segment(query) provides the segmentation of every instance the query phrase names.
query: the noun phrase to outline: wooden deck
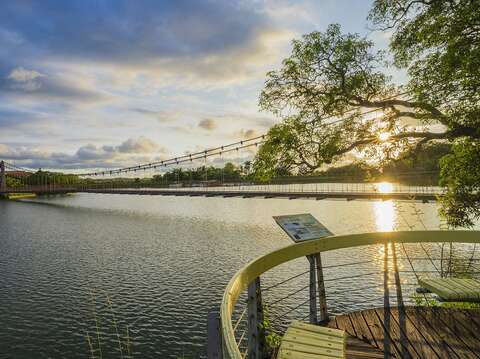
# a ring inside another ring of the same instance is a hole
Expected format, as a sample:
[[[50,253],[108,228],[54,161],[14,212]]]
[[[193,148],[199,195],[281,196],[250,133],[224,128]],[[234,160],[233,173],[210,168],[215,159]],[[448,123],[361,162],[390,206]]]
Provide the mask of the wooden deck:
[[[433,307],[406,307],[402,309],[394,308],[389,309],[380,308],[351,313],[335,317],[329,322],[328,326],[345,330],[349,335],[347,343],[347,358],[353,359],[368,358],[397,358],[401,359],[418,358],[480,358],[480,310],[467,310]]]

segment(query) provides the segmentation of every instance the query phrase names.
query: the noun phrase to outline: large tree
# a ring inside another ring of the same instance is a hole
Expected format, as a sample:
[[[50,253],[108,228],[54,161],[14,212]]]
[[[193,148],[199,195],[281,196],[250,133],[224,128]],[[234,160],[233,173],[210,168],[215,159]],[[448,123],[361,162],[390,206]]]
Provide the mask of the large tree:
[[[480,0],[375,0],[368,19],[376,30],[391,34],[389,51],[376,51],[373,42],[356,34],[343,34],[339,25],[330,25],[325,32],[313,32],[293,41],[292,54],[284,60],[279,70],[269,72],[260,99],[260,107],[282,117],[282,122],[271,128],[254,161],[254,168],[258,177],[267,178],[286,171],[301,173],[310,173],[325,165],[346,157],[376,158],[379,163],[392,157],[411,156],[433,142],[447,142],[452,144],[452,151],[442,162],[442,182],[449,189],[443,200],[442,212],[452,226],[471,225],[480,215],[480,173],[478,166],[480,153]],[[394,83],[387,74],[389,66],[404,70],[408,81],[402,85]],[[477,171],[472,174],[468,166]]]

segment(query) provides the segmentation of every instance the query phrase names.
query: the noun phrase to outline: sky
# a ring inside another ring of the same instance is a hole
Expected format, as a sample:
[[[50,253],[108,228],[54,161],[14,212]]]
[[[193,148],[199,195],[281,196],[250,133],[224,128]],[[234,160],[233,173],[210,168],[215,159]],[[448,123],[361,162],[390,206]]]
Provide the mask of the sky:
[[[266,71],[279,68],[282,59],[289,55],[291,40],[311,31],[322,31],[331,23],[340,23],[345,32],[356,32],[369,37],[381,48],[388,44],[385,35],[368,31],[367,15],[371,5],[371,0],[210,0],[134,0],[68,0],[4,0],[0,13],[0,158],[30,168],[72,169],[113,168],[174,157],[187,153],[237,141],[264,133],[280,119],[258,109],[258,97],[264,83]]]

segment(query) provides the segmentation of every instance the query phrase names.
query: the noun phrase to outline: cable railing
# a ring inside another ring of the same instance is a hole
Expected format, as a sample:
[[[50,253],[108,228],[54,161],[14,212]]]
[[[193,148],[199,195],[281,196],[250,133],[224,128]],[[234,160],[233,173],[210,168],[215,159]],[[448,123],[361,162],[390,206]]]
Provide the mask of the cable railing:
[[[383,315],[379,309],[413,306],[432,306],[438,298],[432,293],[417,291],[419,287],[418,279],[423,278],[456,276],[480,279],[480,270],[477,265],[480,260],[476,255],[476,243],[480,243],[480,231],[410,231],[405,232],[382,232],[329,237],[296,244],[279,249],[252,261],[234,275],[225,290],[220,310],[220,333],[222,345],[222,358],[234,359],[245,358],[260,358],[259,353],[273,355],[281,340],[283,334],[292,321],[297,320],[330,326],[335,324],[334,314],[339,320],[345,320],[344,314],[371,310],[375,312],[377,317]],[[300,258],[320,255],[324,265],[315,261],[305,261]],[[319,270],[323,282],[319,285]],[[444,242],[453,246],[441,246]],[[399,325],[398,319],[394,324]]]
[[[384,189],[384,183],[345,183],[283,184],[234,183],[215,185],[175,186],[168,187],[164,186],[150,187],[131,185],[126,186],[121,183],[110,182],[83,184],[61,184],[51,181],[47,183],[30,185],[26,183],[20,187],[12,188],[5,188],[5,192],[89,192],[123,192],[131,190],[139,194],[148,194],[189,193],[203,193],[232,195],[245,193],[246,195],[259,196],[280,195],[293,197],[297,196],[302,197],[328,195],[338,195],[350,194],[354,196],[367,196],[371,195],[384,196],[429,196],[433,198],[444,193],[446,189],[438,186],[418,186],[398,184],[393,184]]]

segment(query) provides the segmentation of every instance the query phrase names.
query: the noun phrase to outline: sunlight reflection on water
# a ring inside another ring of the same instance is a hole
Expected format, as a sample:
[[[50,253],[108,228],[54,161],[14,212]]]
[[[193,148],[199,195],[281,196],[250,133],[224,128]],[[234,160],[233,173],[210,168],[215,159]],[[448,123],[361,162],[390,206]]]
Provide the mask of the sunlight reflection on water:
[[[394,230],[396,223],[396,219],[397,215],[396,213],[394,204],[392,200],[380,202],[374,202],[374,210],[376,226],[377,231],[382,231],[382,232]]]

